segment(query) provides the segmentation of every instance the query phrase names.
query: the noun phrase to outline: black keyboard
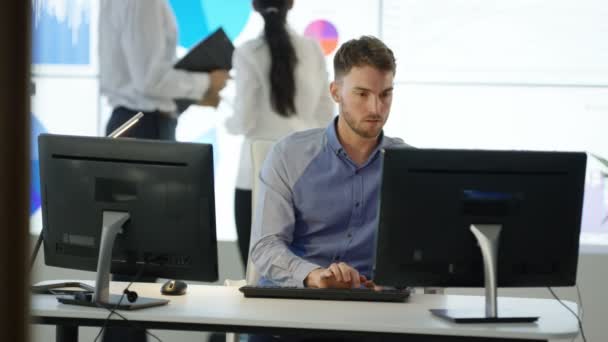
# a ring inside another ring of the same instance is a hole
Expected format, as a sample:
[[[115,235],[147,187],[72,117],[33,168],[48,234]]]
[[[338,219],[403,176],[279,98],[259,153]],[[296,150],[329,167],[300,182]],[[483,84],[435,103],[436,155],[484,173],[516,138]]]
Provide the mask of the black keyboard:
[[[392,302],[405,302],[408,298],[410,294],[409,289],[389,289],[377,290],[362,288],[343,289],[327,288],[323,289],[313,288],[282,287],[262,286],[251,286],[247,285],[238,289],[247,297],[278,298],[303,299],[331,300],[354,301],[369,301]]]

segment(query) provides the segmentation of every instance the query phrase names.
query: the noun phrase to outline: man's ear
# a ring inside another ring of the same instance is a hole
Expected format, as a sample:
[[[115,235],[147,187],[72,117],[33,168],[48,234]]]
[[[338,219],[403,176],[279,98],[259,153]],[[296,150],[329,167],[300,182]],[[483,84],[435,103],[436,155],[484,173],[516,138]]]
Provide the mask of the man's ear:
[[[332,81],[330,84],[329,89],[331,96],[336,103],[339,103],[340,101],[340,86],[337,81]]]

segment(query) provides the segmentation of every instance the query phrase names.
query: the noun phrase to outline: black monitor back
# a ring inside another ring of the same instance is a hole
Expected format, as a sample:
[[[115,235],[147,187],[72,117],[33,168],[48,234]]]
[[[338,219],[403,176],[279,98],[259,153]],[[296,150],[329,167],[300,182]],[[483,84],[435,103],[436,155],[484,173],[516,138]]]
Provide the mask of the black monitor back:
[[[580,227],[585,175],[586,157],[583,153],[464,150],[438,150],[397,148],[385,150],[375,269],[376,283],[403,286],[484,287],[481,251],[470,229],[470,224],[501,224],[502,228],[499,244],[497,284],[503,287],[570,286],[575,284],[578,256]]]
[[[130,218],[124,226],[123,233],[117,236],[112,253],[112,273],[134,275],[143,268],[143,275],[148,276],[206,281],[214,281],[218,279],[212,145],[143,140],[48,135],[39,136],[40,168],[45,261],[47,265],[92,271],[96,271],[103,211],[129,212]]]

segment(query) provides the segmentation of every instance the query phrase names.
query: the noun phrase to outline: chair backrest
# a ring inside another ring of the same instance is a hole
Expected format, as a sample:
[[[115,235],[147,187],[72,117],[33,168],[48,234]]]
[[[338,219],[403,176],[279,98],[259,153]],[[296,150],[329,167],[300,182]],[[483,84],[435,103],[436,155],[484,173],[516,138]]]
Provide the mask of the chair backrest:
[[[268,153],[275,142],[276,141],[257,139],[252,141],[251,146],[253,179],[252,192],[252,222],[256,221],[255,220],[256,194],[259,187],[259,175],[264,161]],[[260,276],[255,268],[249,256],[246,270],[246,280],[248,285],[254,285],[258,283]],[[252,229],[250,248],[251,251],[251,245],[254,241],[254,233]]]

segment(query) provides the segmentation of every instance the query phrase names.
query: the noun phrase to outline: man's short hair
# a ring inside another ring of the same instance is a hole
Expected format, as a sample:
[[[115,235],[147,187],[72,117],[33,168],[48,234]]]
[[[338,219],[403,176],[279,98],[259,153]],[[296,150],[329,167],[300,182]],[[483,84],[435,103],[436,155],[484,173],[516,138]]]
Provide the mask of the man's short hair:
[[[372,36],[363,36],[358,39],[352,39],[346,42],[339,48],[334,57],[334,66],[335,80],[347,74],[354,67],[371,66],[382,71],[392,71],[394,75],[396,72],[396,62],[393,52],[380,40]]]

